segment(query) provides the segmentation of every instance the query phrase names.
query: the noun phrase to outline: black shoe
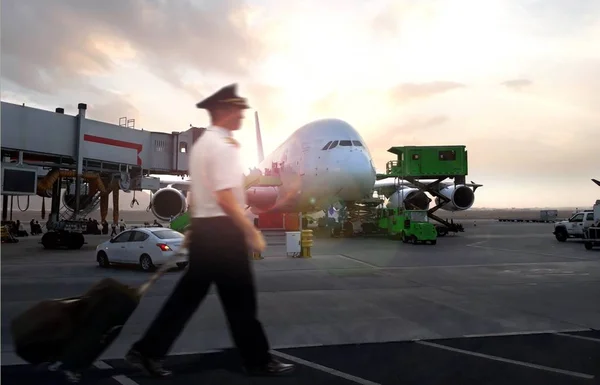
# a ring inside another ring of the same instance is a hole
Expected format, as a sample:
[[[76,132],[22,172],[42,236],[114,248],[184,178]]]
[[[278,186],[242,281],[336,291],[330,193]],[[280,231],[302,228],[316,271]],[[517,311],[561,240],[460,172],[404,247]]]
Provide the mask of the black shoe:
[[[44,366],[46,366],[46,369],[51,372],[61,372],[64,377],[67,383],[72,384],[78,384],[81,380],[81,373],[72,370],[62,369],[62,362],[58,361],[48,365],[40,364],[36,369],[40,369]]]
[[[65,377],[66,381],[70,384],[78,384],[81,380],[81,375],[80,373],[66,370],[62,372]]]
[[[125,357],[125,361],[130,365],[145,372],[149,375],[155,377],[159,377],[164,378],[172,375],[171,371],[164,369],[163,364],[161,360],[153,359],[145,357],[139,352],[131,348]]]
[[[277,360],[272,358],[267,364],[260,366],[246,366],[245,369],[247,374],[253,376],[274,376],[281,375],[289,373],[293,371],[296,365],[283,363]]]

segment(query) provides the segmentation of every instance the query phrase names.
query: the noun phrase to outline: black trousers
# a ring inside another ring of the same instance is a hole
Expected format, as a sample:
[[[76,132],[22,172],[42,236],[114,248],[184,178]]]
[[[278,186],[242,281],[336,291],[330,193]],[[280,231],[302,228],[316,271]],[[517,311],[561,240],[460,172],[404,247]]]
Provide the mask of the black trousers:
[[[192,235],[189,246],[189,265],[185,273],[141,340],[135,343],[133,347],[145,356],[153,358],[161,358],[165,356],[205,297],[212,283],[214,282],[227,319],[232,338],[241,355],[246,366],[266,364],[270,358],[269,345],[262,326],[257,317],[256,292],[251,264],[243,233],[236,227],[229,217],[214,217],[212,218],[191,218]]]

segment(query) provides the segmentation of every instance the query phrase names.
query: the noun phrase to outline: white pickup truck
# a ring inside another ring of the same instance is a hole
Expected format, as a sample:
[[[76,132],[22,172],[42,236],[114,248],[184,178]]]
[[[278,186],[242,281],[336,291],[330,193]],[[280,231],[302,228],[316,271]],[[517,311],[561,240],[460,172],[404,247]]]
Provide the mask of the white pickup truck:
[[[569,238],[583,238],[584,234],[584,230],[594,225],[595,221],[594,210],[586,210],[575,213],[572,217],[565,221],[556,222],[554,225],[554,229],[553,233],[559,242],[564,242]]]

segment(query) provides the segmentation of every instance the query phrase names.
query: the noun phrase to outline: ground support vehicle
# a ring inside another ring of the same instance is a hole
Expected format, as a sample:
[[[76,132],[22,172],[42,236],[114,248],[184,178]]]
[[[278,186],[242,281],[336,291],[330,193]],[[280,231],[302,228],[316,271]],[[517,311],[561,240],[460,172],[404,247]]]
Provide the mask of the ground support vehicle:
[[[375,221],[362,223],[362,236],[385,235],[391,239],[399,239],[406,243],[421,243],[436,244],[438,233],[435,225],[429,221],[427,210],[407,210],[400,208],[378,208],[375,212]]]
[[[439,223],[436,227],[439,236],[443,236],[450,232],[464,232],[463,225],[448,221],[434,214],[440,208],[452,203],[451,199],[443,193],[441,187],[448,184],[443,182],[447,179],[453,179],[455,187],[459,185],[466,185],[465,180],[468,173],[468,163],[466,145],[456,146],[416,146],[392,147],[387,151],[397,155],[397,160],[386,162],[386,174],[377,174],[377,179],[396,178],[404,183],[408,182],[413,186],[435,197],[437,205],[427,210],[427,217]],[[406,199],[403,203],[405,209],[415,209],[416,207],[412,205],[410,199]],[[473,192],[482,185],[472,184]]]
[[[583,240],[584,246],[586,250],[590,250],[596,247],[600,247],[600,222],[595,225],[584,230]]]
[[[85,239],[83,234],[87,229],[88,220],[60,220],[55,222],[48,222],[47,227],[48,231],[42,236],[41,243],[45,249],[56,249],[65,247],[69,249],[79,249],[85,244]]]
[[[586,210],[577,212],[567,220],[561,221],[555,223],[553,233],[559,242],[564,242],[570,238],[583,238],[586,230],[596,224],[600,221],[600,200],[595,202],[595,204],[592,210]]]
[[[400,238],[405,243],[413,243],[411,244],[424,243],[435,245],[437,242],[437,231],[436,226],[429,221],[427,210],[401,210],[396,214],[388,217],[386,222],[388,230],[388,236],[394,239]]]

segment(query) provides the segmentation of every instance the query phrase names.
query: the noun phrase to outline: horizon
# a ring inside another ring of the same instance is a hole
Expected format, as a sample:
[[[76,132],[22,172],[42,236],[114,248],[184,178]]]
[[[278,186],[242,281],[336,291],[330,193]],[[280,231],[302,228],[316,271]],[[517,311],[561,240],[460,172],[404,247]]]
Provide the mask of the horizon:
[[[272,151],[300,126],[320,118],[337,117],[357,128],[380,170],[394,156],[386,151],[390,146],[425,145],[466,145],[469,153],[469,180],[484,184],[476,193],[475,207],[533,207],[574,206],[571,202],[593,204],[600,196],[600,188],[589,179],[599,177],[600,152],[592,139],[600,128],[600,52],[592,42],[600,40],[600,2],[585,0],[573,4],[556,0],[523,4],[517,0],[387,1],[324,3],[311,0],[301,4],[251,0],[202,7],[197,0],[143,3],[133,7],[108,3],[101,13],[91,0],[40,2],[34,6],[18,0],[4,0],[1,16],[3,39],[1,60],[2,100],[48,110],[62,106],[68,114],[76,113],[77,102],[88,103],[88,118],[117,124],[122,115],[135,120],[136,128],[168,133],[208,124],[208,115],[195,109],[194,104],[228,83],[239,83],[238,94],[248,98],[251,106],[241,130],[235,135],[242,144],[243,161],[248,169],[258,162],[252,111],[259,111],[265,155]],[[198,23],[194,20],[223,20],[219,23]],[[139,17],[146,11],[153,19]]]
[[[558,206],[529,206],[521,207],[517,206],[503,207],[498,207],[477,205],[477,200],[473,207],[468,210],[522,210],[562,210],[587,209],[593,207],[595,202],[578,205]],[[127,192],[121,190],[119,196],[120,211],[144,211],[147,207],[150,201],[150,191],[136,191],[136,199],[140,205],[134,205],[134,209],[129,208],[133,198],[133,191]],[[19,203],[22,208],[26,207],[27,196],[21,196],[20,200],[16,195],[13,200],[13,212],[19,212]],[[36,195],[30,197],[30,207],[33,207],[32,211],[41,211],[42,197]],[[49,212],[51,199],[46,197],[46,211]],[[108,209],[113,210],[112,197],[108,201]],[[7,206],[10,211],[10,198]],[[440,212],[447,213],[446,211],[440,210]]]

